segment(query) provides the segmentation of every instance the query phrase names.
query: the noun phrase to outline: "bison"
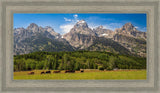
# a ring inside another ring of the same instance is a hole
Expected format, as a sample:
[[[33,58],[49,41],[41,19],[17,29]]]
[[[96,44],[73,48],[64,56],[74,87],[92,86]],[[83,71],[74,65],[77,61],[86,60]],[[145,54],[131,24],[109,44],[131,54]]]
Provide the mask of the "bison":
[[[30,75],[34,74],[34,72],[28,72],[28,75]]]
[[[50,74],[52,72],[50,71],[46,71],[46,74]]]
[[[58,71],[54,71],[53,73],[60,73],[59,69]]]
[[[74,73],[76,71],[72,70],[66,70],[65,73]]]
[[[42,73],[41,71],[41,74],[45,74],[44,70]]]
[[[65,73],[71,72],[70,71],[70,70],[66,70]]]
[[[80,70],[80,72],[84,72],[84,70]]]

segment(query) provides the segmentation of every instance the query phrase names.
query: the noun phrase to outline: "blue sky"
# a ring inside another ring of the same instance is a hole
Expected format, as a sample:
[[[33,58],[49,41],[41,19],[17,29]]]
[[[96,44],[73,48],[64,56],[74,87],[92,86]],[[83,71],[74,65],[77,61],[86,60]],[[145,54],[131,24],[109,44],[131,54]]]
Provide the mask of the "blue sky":
[[[53,13],[51,14],[49,13],[45,14],[47,13],[40,14],[36,13],[32,14],[26,13],[15,13],[14,16],[13,20],[14,28],[18,28],[21,27],[25,28],[29,26],[30,23],[34,23],[38,25],[39,26],[45,27],[46,26],[50,26],[57,32],[61,34],[64,34],[70,31],[70,30],[74,25],[78,21],[83,19],[84,20],[88,23],[89,27],[93,29],[94,28],[99,27],[97,26],[103,25],[104,27],[104,28],[113,30],[113,31],[117,28],[121,28],[124,24],[129,22],[133,24],[137,29],[144,32],[146,31],[147,19],[147,15],[144,13],[132,13],[134,14],[128,13],[106,13],[102,14],[98,13],[99,14],[89,13],[82,13],[62,14],[64,13],[57,14]]]

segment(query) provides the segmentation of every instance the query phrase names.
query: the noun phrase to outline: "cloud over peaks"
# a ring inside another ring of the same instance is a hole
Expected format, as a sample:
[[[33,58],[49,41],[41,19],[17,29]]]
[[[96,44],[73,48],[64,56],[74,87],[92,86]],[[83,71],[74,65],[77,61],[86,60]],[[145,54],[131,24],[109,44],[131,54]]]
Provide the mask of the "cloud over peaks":
[[[76,24],[75,23],[79,21],[78,19],[78,15],[76,14],[72,16],[74,17],[72,18],[68,18],[64,17],[64,20],[68,23],[66,23],[62,25],[60,25],[60,28],[62,31],[61,30],[62,34],[68,33],[69,32],[71,28],[74,28],[72,27]]]

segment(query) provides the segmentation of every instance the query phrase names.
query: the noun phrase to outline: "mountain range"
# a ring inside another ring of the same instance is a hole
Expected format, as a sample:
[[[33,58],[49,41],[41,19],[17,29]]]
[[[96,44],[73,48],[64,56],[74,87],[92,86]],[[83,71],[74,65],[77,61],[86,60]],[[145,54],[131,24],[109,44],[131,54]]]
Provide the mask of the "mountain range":
[[[44,27],[44,28],[35,24],[36,23],[31,23],[26,29],[24,28],[15,28],[14,31],[14,55],[28,54],[29,53],[36,51],[48,51],[52,52],[67,51],[88,50],[86,51],[105,51],[119,54],[130,55],[138,56],[142,57],[146,57],[146,41],[147,37],[146,36],[146,32],[142,32],[137,30],[131,23],[127,23],[123,26],[120,28],[115,29],[115,31],[110,30],[106,29],[102,26],[92,29],[90,28],[85,20],[79,20],[69,32],[63,35],[59,35],[61,34],[55,32],[53,28],[48,26]]]

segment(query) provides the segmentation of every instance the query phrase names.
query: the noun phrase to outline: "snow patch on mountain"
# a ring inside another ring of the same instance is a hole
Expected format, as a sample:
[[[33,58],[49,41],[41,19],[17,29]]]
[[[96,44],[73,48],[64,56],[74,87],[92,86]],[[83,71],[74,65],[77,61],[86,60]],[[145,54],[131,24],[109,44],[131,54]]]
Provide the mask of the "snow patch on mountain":
[[[87,23],[83,20],[81,20],[77,23],[80,24],[82,24]]]
[[[103,36],[107,36],[109,35],[105,33],[103,34],[101,35]]]

